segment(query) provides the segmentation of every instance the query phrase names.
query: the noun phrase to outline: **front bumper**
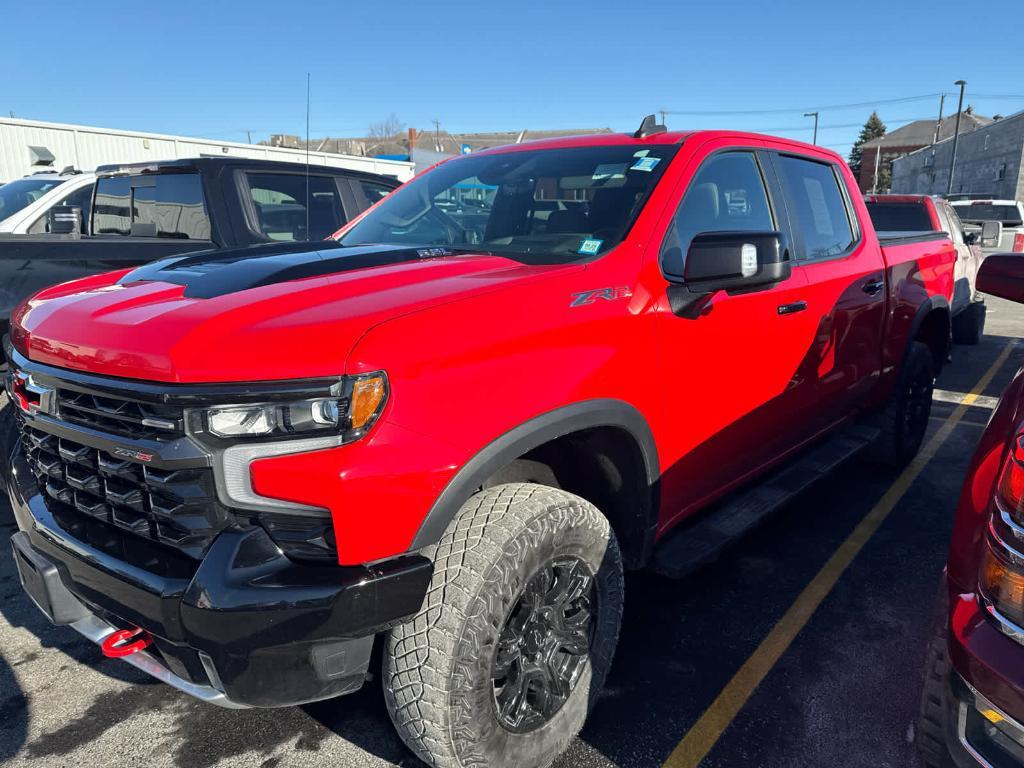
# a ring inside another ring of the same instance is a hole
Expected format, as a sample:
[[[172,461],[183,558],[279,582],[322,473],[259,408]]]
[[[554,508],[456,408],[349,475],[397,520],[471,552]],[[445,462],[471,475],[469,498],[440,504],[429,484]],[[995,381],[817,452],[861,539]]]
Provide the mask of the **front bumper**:
[[[116,629],[139,627],[153,635],[154,644],[124,660],[189,694],[212,703],[232,707],[269,707],[294,705],[336,696],[358,689],[365,679],[375,634],[419,611],[433,566],[422,556],[410,555],[368,566],[307,565],[290,561],[260,526],[223,530],[199,563],[167,557],[155,545],[94,521],[69,521],[49,506],[19,450],[13,454],[8,492],[20,532],[12,539],[19,570],[31,597],[55,623],[67,624],[98,644]]]

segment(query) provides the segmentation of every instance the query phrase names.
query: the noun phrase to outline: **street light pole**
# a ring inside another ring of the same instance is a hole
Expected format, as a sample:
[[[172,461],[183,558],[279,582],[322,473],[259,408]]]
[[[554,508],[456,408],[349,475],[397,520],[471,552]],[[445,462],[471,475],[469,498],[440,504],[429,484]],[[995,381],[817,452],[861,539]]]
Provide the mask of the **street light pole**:
[[[947,196],[952,193],[954,175],[958,143],[966,82],[963,80],[959,80],[954,83],[960,87],[958,110],[956,117],[955,130],[953,140],[951,161],[947,189]]]
[[[819,116],[818,110],[813,112],[805,113],[804,116],[807,117],[814,117],[813,145],[817,145],[817,139]]]

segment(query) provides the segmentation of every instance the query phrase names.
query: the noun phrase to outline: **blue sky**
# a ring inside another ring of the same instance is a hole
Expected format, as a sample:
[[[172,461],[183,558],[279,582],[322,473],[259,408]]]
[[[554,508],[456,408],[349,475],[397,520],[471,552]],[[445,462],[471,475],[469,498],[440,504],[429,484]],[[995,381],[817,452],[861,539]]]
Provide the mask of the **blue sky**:
[[[669,115],[671,128],[728,127],[763,131],[810,141],[812,121],[801,113],[816,108],[864,102],[874,104],[891,129],[909,120],[936,116],[940,91],[955,92],[954,80],[968,80],[968,101],[983,115],[1024,110],[1024,62],[1010,34],[998,31],[1001,21],[1021,20],[1020,0],[845,2],[681,2],[567,1],[386,2],[194,2],[110,4],[5,0],[0,110],[18,117],[237,140],[304,131],[306,71],[312,74],[312,136],[364,135],[368,125],[393,113],[405,124],[429,130],[435,117],[449,132],[591,127],[634,128],[644,114],[658,110],[719,113]],[[822,109],[819,143],[847,152],[871,106]],[[726,114],[754,110],[781,110],[763,114]],[[947,99],[946,114],[955,111],[955,101]]]

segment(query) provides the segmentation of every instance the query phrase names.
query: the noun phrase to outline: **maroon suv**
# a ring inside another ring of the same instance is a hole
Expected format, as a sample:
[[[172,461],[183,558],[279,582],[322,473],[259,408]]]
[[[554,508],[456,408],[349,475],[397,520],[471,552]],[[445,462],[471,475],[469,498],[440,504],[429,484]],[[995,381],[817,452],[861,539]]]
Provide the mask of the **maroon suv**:
[[[1024,368],[1020,369],[1004,393],[982,437],[970,465],[959,502],[947,568],[947,588],[941,595],[943,604],[929,652],[918,733],[918,746],[928,768],[989,766],[995,768],[1024,765]],[[989,255],[978,272],[978,290],[1024,304],[1024,259],[1019,255]]]

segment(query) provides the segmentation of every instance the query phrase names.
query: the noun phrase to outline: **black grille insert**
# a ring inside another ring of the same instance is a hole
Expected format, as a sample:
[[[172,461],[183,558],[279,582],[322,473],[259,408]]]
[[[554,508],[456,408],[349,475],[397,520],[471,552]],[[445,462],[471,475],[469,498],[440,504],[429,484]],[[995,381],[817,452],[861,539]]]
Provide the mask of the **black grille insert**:
[[[215,536],[231,523],[230,512],[217,501],[212,469],[208,468],[166,470],[119,458],[108,453],[43,431],[23,423],[23,446],[29,465],[47,496],[79,513],[137,535],[175,548],[194,558],[200,557]]]
[[[184,434],[183,421],[183,411],[181,407],[148,403],[106,395],[99,395],[67,389],[59,389],[57,397],[60,418],[74,424],[133,439],[146,439],[169,440],[180,437]]]

